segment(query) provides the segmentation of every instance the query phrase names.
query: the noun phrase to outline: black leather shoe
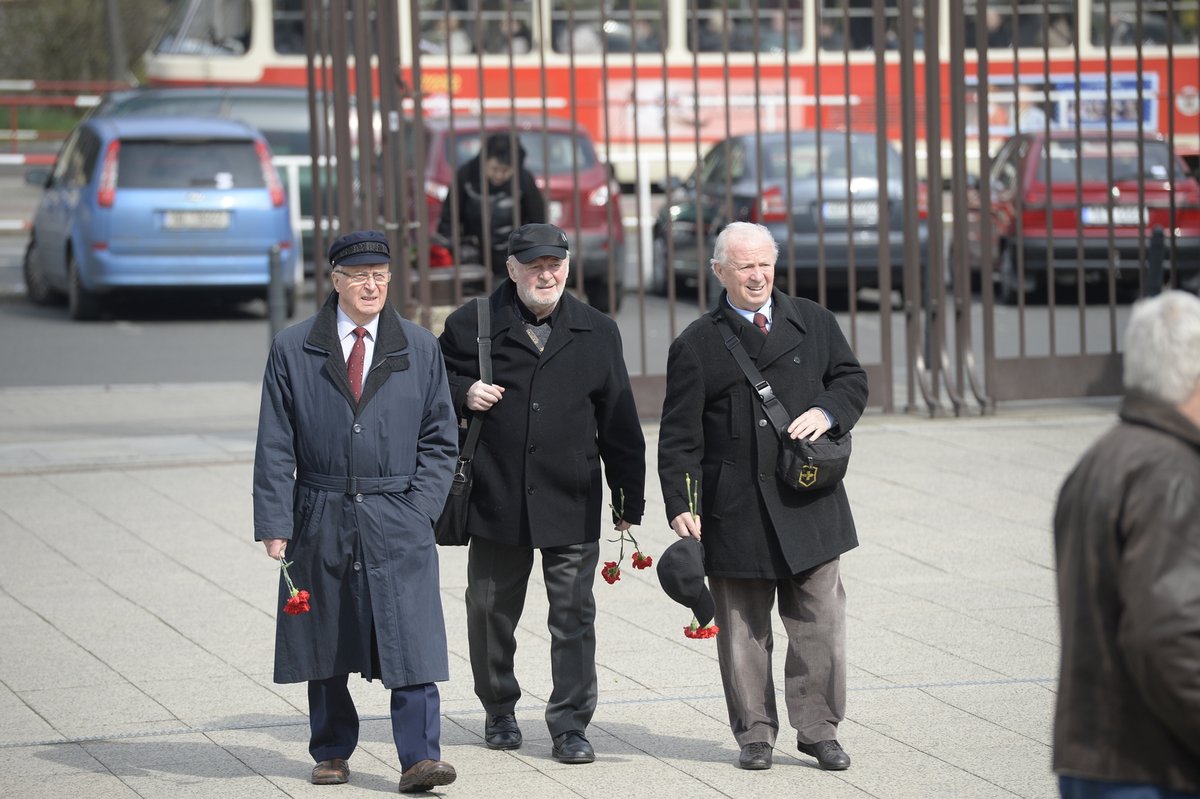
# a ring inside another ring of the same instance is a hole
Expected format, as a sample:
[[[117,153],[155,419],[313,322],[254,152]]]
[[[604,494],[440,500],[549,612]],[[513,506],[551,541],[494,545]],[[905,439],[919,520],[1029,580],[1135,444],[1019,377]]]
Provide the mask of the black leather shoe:
[[[851,761],[849,756],[840,745],[837,740],[827,740],[812,744],[798,743],[798,750],[802,753],[816,758],[820,767],[826,770],[844,770],[849,768]]]
[[[595,756],[593,748],[582,732],[572,730],[554,737],[552,756],[558,761],[570,764],[581,764],[594,762]]]
[[[752,742],[742,747],[738,762],[740,768],[748,770],[764,770],[772,767],[772,744],[765,742]]]
[[[495,750],[514,750],[520,748],[523,738],[513,713],[501,715],[488,716],[485,726],[485,740],[487,748]]]

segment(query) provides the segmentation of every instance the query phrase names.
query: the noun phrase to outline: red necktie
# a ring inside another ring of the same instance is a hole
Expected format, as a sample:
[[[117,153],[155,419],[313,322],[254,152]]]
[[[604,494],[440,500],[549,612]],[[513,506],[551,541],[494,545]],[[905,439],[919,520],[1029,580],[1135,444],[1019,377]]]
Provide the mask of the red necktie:
[[[362,383],[364,368],[365,347],[364,338],[368,331],[361,326],[355,328],[353,332],[357,337],[352,347],[347,365],[348,374],[347,375],[351,390],[356,402],[360,400],[362,392]]]
[[[767,323],[767,319],[765,315],[761,313],[755,313],[753,319],[754,324],[759,328],[764,335],[768,334]]]

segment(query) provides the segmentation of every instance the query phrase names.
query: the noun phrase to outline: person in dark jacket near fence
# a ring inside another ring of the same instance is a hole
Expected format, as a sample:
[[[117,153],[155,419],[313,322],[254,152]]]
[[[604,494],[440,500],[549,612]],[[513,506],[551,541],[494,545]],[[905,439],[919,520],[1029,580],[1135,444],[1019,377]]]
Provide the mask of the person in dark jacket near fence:
[[[772,608],[776,601],[788,636],[784,696],[791,724],[796,729],[799,751],[816,758],[823,769],[841,770],[851,763],[835,734],[846,709],[845,597],[839,574],[839,556],[858,545],[854,523],[843,484],[803,494],[782,483],[774,474],[780,441],[757,395],[726,345],[721,323],[726,321],[787,412],[791,438],[816,438],[827,431],[847,433],[862,415],[868,395],[867,379],[831,312],[808,300],[788,297],[772,287],[778,247],[766,227],[739,221],[726,226],[715,243],[712,269],[724,288],[715,308],[684,330],[669,348],[666,392],[660,429],[658,465],[667,518],[678,536],[702,539],[707,574],[716,607],[718,657],[732,732],[741,749],[738,766],[748,769],[769,769],[779,725],[771,674]],[[688,483],[699,480],[699,516],[692,514]]]
[[[442,512],[457,457],[457,437],[444,364],[435,339],[428,331],[401,318],[387,303],[390,252],[384,234],[366,230],[338,238],[329,250],[334,292],[314,317],[280,333],[272,343],[265,372],[254,468],[254,532],[272,558],[287,558],[292,584],[309,592],[311,609],[301,615],[278,615],[274,681],[281,683],[308,682],[314,784],[343,784],[349,779],[349,759],[358,744],[359,720],[347,684],[351,671],[390,688],[392,729],[402,769],[400,792],[414,792],[453,782],[457,773],[440,755],[440,700],[436,682],[448,680],[448,657],[432,521]],[[279,605],[282,609],[291,592],[281,576]]]
[[[533,175],[524,165],[525,152],[518,138],[507,130],[486,135],[480,154],[463,164],[456,172],[456,190],[446,197],[441,209],[437,230],[438,237],[445,246],[452,248],[454,244],[453,205],[456,199],[459,210],[459,260],[463,260],[464,244],[472,244],[479,248],[479,262],[484,263],[484,250],[490,250],[492,274],[502,278],[507,276],[507,250],[509,237],[517,225],[546,222],[546,204]]]
[[[1055,717],[1053,761],[1063,799],[1180,799],[1200,797],[1200,298],[1184,292],[1172,291],[1134,304],[1125,336],[1123,378],[1126,391],[1117,425],[1090,448],[1062,485],[1054,519],[1062,656]]]
[[[522,692],[514,672],[515,632],[522,613],[535,550],[539,552],[548,599],[553,689],[545,713],[556,760],[567,763],[591,763],[595,753],[585,734],[597,702],[594,580],[598,563],[601,516],[606,513],[601,481],[601,461],[611,491],[612,520],[618,532],[640,522],[644,508],[645,444],[615,322],[564,291],[570,271],[566,233],[553,225],[533,224],[517,228],[509,241],[508,276],[488,299],[491,319],[493,383],[482,383],[478,364],[476,308],[469,303],[448,316],[440,341],[446,361],[454,406],[463,418],[485,413],[474,461],[467,527],[470,537],[466,597],[469,651],[475,690],[486,712],[485,742],[492,749],[517,749],[523,741],[514,710]]]

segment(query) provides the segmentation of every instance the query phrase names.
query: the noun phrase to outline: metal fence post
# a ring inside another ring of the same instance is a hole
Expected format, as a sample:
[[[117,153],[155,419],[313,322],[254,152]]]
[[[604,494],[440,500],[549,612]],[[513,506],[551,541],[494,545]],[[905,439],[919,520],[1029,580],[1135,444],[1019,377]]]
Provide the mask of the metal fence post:
[[[280,245],[273,245],[269,251],[269,279],[267,297],[269,328],[269,339],[271,342],[286,324],[286,298],[285,279],[283,273]]]

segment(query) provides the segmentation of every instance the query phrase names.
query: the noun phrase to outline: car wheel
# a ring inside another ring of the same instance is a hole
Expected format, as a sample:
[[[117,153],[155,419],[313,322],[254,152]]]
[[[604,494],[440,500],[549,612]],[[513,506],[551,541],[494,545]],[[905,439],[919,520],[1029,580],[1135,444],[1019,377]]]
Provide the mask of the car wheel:
[[[591,306],[602,312],[614,314],[619,311],[622,291],[620,285],[614,286],[614,293],[611,304],[607,278],[589,280],[584,283],[584,290],[587,296],[588,302]]]
[[[82,283],[76,258],[71,253],[68,263],[68,307],[71,318],[80,321],[89,321],[97,319],[100,315],[101,305],[99,296],[85,287]]]
[[[49,305],[61,300],[61,294],[52,288],[41,269],[35,263],[34,254],[36,241],[31,239],[25,253],[23,264],[23,275],[28,299],[36,305]]]
[[[297,305],[297,291],[294,286],[286,291],[285,312],[285,318],[290,319],[295,317]]]
[[[710,267],[705,270],[706,280],[706,301],[708,308],[712,308],[716,306],[718,300],[724,288]]]
[[[998,298],[1002,304],[1011,306],[1018,304],[1020,290],[1014,254],[1014,249],[1013,245],[1007,245],[1002,252],[998,291]]]
[[[667,250],[665,239],[656,234],[653,239],[652,246],[651,281],[650,290],[654,295],[666,296],[668,292],[667,279],[668,275]]]

